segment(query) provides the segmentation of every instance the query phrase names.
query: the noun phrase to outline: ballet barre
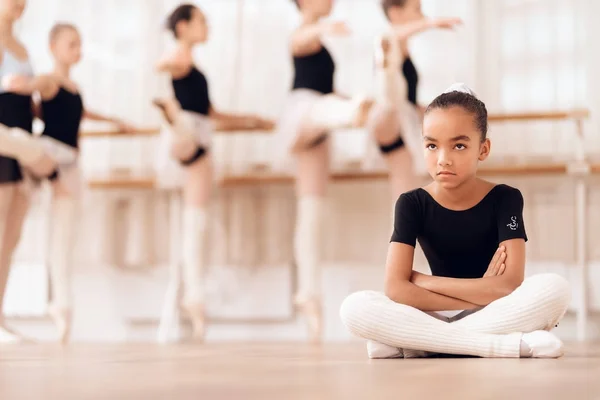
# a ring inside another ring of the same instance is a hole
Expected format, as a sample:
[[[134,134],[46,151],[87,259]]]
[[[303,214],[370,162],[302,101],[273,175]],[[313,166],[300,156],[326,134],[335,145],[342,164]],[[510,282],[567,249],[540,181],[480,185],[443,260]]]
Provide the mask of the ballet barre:
[[[151,173],[144,174],[128,173],[108,173],[91,176],[87,181],[88,188],[98,190],[105,189],[116,190],[114,189],[152,190],[159,189],[155,175]],[[511,176],[566,175],[570,169],[569,164],[565,162],[539,163],[508,165],[495,165],[480,168],[481,176]],[[220,187],[227,187],[282,184],[291,186],[294,182],[294,177],[289,174],[266,172],[251,172],[243,174],[236,174],[226,175],[217,182]],[[373,172],[348,170],[350,171],[338,171],[331,174],[331,182],[348,182],[363,181],[384,180],[388,178],[388,173],[384,171],[377,171]],[[600,173],[600,164],[591,166],[593,172]]]
[[[140,129],[136,129],[131,131],[111,130],[93,130],[83,131],[79,134],[81,138],[104,138],[137,137],[148,137],[157,136],[160,132],[160,128],[144,128]],[[246,133],[263,134],[270,134],[274,133],[274,130],[265,130],[261,128],[250,128],[252,129],[238,130],[231,130],[215,129],[215,132],[221,134],[235,134],[237,133],[242,134]]]
[[[525,112],[518,112],[490,113],[487,120],[492,123],[503,122],[528,121],[546,121],[569,120],[580,121],[586,119],[590,116],[590,110],[583,108],[578,109],[549,111]],[[160,128],[154,127],[152,128],[142,128],[131,131],[109,130],[97,130],[82,131],[80,134],[82,138],[117,137],[128,136],[154,136],[160,134]],[[250,132],[267,134],[271,134],[275,132],[274,130],[266,130],[257,128],[255,129],[249,129],[244,131]],[[216,130],[216,132],[226,133],[234,133],[238,131],[232,131]]]
[[[157,128],[143,128],[130,131],[112,130],[96,130],[82,131],[79,136],[82,138],[123,137],[128,137],[132,136],[137,137],[142,136],[154,136],[158,134],[160,130]]]
[[[583,108],[579,109],[564,110],[550,111],[526,112],[522,112],[490,113],[488,116],[488,122],[528,121],[545,120],[545,121],[568,120],[582,120],[588,118],[590,115],[590,110]]]

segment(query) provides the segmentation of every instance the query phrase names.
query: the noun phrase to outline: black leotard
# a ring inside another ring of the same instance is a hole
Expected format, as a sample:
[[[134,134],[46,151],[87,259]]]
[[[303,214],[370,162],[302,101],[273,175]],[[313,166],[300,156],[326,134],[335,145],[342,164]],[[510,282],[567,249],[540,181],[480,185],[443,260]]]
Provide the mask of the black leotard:
[[[211,104],[209,94],[208,82],[204,74],[194,66],[193,66],[188,74],[184,77],[177,79],[173,79],[172,83],[175,95],[183,110],[195,112],[204,115],[208,115]]]
[[[21,95],[10,92],[7,92],[0,88],[0,123],[8,127],[17,127],[31,133],[32,131],[33,118],[32,99],[30,95]],[[33,76],[33,72],[29,61],[20,61],[8,51],[4,51],[2,57],[2,62],[0,65],[0,79],[5,76],[15,74]],[[22,173],[18,162],[14,159],[0,156],[0,183],[19,182],[22,178]]]
[[[326,47],[322,45],[321,49],[316,53],[310,55],[299,57],[294,56],[294,76],[293,89],[310,89],[323,94],[333,93],[334,89],[334,82],[335,64],[333,59]]]
[[[41,105],[42,109],[42,114],[45,125],[43,135],[46,135],[72,147],[78,148],[78,141],[80,124],[83,114],[83,104],[82,99],[79,93],[73,93],[68,90],[61,87],[55,97],[49,100],[42,101]]]
[[[404,61],[402,67],[402,73],[406,81],[408,89],[408,101],[413,104],[417,106],[417,95],[418,77],[418,73],[410,57],[407,57]]]

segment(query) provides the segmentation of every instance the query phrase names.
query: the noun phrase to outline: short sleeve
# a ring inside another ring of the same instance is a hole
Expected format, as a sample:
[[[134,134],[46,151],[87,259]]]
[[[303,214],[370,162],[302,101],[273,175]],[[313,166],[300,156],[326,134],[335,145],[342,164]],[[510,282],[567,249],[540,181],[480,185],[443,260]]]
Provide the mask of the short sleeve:
[[[414,193],[409,192],[401,195],[397,201],[395,206],[394,227],[393,233],[390,241],[402,243],[415,247],[420,225],[420,212],[418,203],[414,197]]]
[[[507,189],[500,197],[497,206],[498,239],[500,243],[507,240],[521,238],[527,241],[528,239],[526,233],[523,217],[524,200],[522,194],[518,189],[507,187]]]

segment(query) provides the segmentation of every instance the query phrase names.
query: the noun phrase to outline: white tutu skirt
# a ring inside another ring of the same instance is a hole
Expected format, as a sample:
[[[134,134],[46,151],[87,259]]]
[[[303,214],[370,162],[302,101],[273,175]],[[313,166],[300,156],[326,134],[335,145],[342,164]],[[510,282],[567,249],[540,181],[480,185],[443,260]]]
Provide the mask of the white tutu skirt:
[[[295,89],[289,95],[285,103],[279,119],[277,123],[277,127],[273,141],[273,153],[272,165],[275,170],[283,172],[288,172],[294,170],[294,159],[291,151],[298,140],[300,128],[314,103],[323,95],[319,92],[308,89]]]
[[[419,176],[427,174],[423,151],[422,138],[422,121],[420,111],[411,103],[407,101],[398,108],[398,114],[400,129],[398,133],[404,141],[405,145],[412,157],[414,172]],[[385,168],[385,161],[378,144],[375,139],[371,137],[369,141],[363,162],[363,167],[369,170]]]
[[[168,189],[171,188],[180,188],[183,182],[185,166],[183,166],[179,160],[175,159],[172,155],[175,135],[187,135],[191,134],[192,138],[196,145],[208,150],[210,149],[212,143],[213,125],[210,119],[206,116],[198,113],[181,110],[175,128],[169,124],[163,123],[156,148],[155,158],[155,162],[157,174],[157,183],[159,187]],[[175,132],[174,129],[180,130],[183,132]]]
[[[53,159],[58,165],[58,180],[73,196],[80,197],[84,186],[81,171],[79,165],[79,153],[77,149],[65,144],[62,142],[48,136],[42,135],[39,139],[44,149],[45,153]]]

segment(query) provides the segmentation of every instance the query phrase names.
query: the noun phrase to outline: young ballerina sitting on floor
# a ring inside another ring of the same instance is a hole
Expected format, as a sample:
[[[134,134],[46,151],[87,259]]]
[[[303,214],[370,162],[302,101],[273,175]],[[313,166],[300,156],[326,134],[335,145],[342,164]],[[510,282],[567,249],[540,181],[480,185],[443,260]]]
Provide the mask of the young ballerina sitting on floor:
[[[523,197],[518,189],[505,185],[488,182],[477,177],[478,164],[490,155],[490,141],[487,137],[487,111],[485,105],[463,84],[454,84],[427,107],[423,123],[423,148],[428,171],[433,180],[429,185],[402,194],[396,203],[394,229],[389,247],[386,265],[385,292],[363,291],[352,294],[345,299],[340,310],[342,321],[351,333],[367,340],[369,358],[404,358],[423,357],[435,353],[507,358],[512,357],[556,358],[563,354],[563,343],[550,331],[564,315],[570,300],[570,284],[558,275],[546,273],[524,278],[526,233],[523,218]],[[413,257],[417,239],[431,267],[432,276],[413,271]]]

